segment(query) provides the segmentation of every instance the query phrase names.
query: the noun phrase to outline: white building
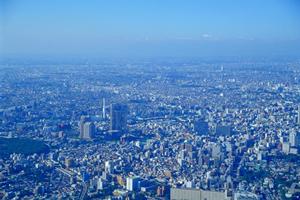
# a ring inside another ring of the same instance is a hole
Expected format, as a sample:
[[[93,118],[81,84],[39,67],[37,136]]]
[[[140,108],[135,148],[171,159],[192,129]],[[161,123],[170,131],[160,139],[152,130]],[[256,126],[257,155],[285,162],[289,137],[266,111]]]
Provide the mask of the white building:
[[[289,137],[289,142],[292,147],[299,147],[300,145],[300,132],[290,132]]]
[[[129,191],[135,191],[139,190],[140,186],[140,178],[138,177],[127,177],[126,180],[126,189]]]

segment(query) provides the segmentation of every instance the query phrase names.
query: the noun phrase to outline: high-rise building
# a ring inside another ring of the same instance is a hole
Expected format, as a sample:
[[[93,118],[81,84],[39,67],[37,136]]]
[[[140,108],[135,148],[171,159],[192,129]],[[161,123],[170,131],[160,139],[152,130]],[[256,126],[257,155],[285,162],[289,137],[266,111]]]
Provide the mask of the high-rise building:
[[[219,144],[213,143],[211,146],[211,153],[213,158],[216,159],[220,159],[221,155],[221,146]]]
[[[108,173],[113,173],[114,165],[111,161],[106,161],[105,164],[105,172]]]
[[[127,177],[126,180],[126,189],[129,191],[137,191],[140,187],[140,182],[142,180],[138,177]]]
[[[289,154],[290,150],[290,143],[288,142],[283,142],[282,145],[282,150],[285,154]]]
[[[80,138],[84,138],[84,124],[90,120],[89,116],[81,116],[79,124]]]
[[[113,131],[119,131],[122,133],[124,133],[127,129],[127,119],[128,109],[127,105],[121,104],[111,104],[110,113],[110,130]]]
[[[81,116],[81,118],[79,124],[80,138],[83,139],[92,139],[94,135],[95,131],[95,126],[93,122],[91,122],[91,120],[89,116]]]
[[[95,131],[95,126],[93,122],[88,122],[84,123],[83,139],[92,139],[94,137]]]
[[[100,178],[98,178],[97,181],[97,190],[103,190],[104,189],[104,185],[103,183],[104,181]]]
[[[102,118],[105,119],[106,119],[106,107],[104,106],[106,106],[105,102],[105,98],[103,98],[102,105]]]
[[[294,132],[290,132],[289,137],[289,142],[292,147],[300,147],[300,132],[296,132],[292,131]]]
[[[207,135],[209,133],[209,129],[208,122],[207,122],[202,119],[197,119],[196,121],[195,119],[194,126],[194,130],[197,134],[202,135]]]
[[[230,136],[232,134],[232,130],[231,126],[227,125],[217,125],[216,127],[215,134],[218,136]]]

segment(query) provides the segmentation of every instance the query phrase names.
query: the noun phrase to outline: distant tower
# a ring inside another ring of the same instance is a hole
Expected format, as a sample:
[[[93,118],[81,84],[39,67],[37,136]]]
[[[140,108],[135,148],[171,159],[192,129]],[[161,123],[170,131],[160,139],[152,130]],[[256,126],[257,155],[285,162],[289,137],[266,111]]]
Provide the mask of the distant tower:
[[[127,130],[127,119],[128,109],[127,105],[121,104],[111,104],[110,113],[110,130],[115,131],[119,131],[123,133]]]
[[[106,118],[105,105],[105,98],[103,98],[102,107],[102,116],[104,120]]]

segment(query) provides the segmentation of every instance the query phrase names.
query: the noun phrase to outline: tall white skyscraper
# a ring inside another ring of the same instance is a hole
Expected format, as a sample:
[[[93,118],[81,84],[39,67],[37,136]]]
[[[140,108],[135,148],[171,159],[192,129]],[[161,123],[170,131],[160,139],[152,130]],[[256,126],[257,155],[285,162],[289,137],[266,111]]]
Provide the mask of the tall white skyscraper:
[[[103,98],[102,103],[102,118],[105,119],[106,117],[106,110],[105,105],[106,107],[105,102],[105,98]]]

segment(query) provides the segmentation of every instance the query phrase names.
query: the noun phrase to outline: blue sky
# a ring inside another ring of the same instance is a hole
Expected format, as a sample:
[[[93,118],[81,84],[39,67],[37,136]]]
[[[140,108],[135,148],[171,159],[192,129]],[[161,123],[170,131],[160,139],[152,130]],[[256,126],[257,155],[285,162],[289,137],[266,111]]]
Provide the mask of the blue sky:
[[[172,56],[176,57],[235,56],[300,56],[300,3],[296,0],[105,0],[90,0],[86,1],[72,0],[0,0],[0,56],[56,56],[109,57],[113,56],[120,57],[139,57]]]

